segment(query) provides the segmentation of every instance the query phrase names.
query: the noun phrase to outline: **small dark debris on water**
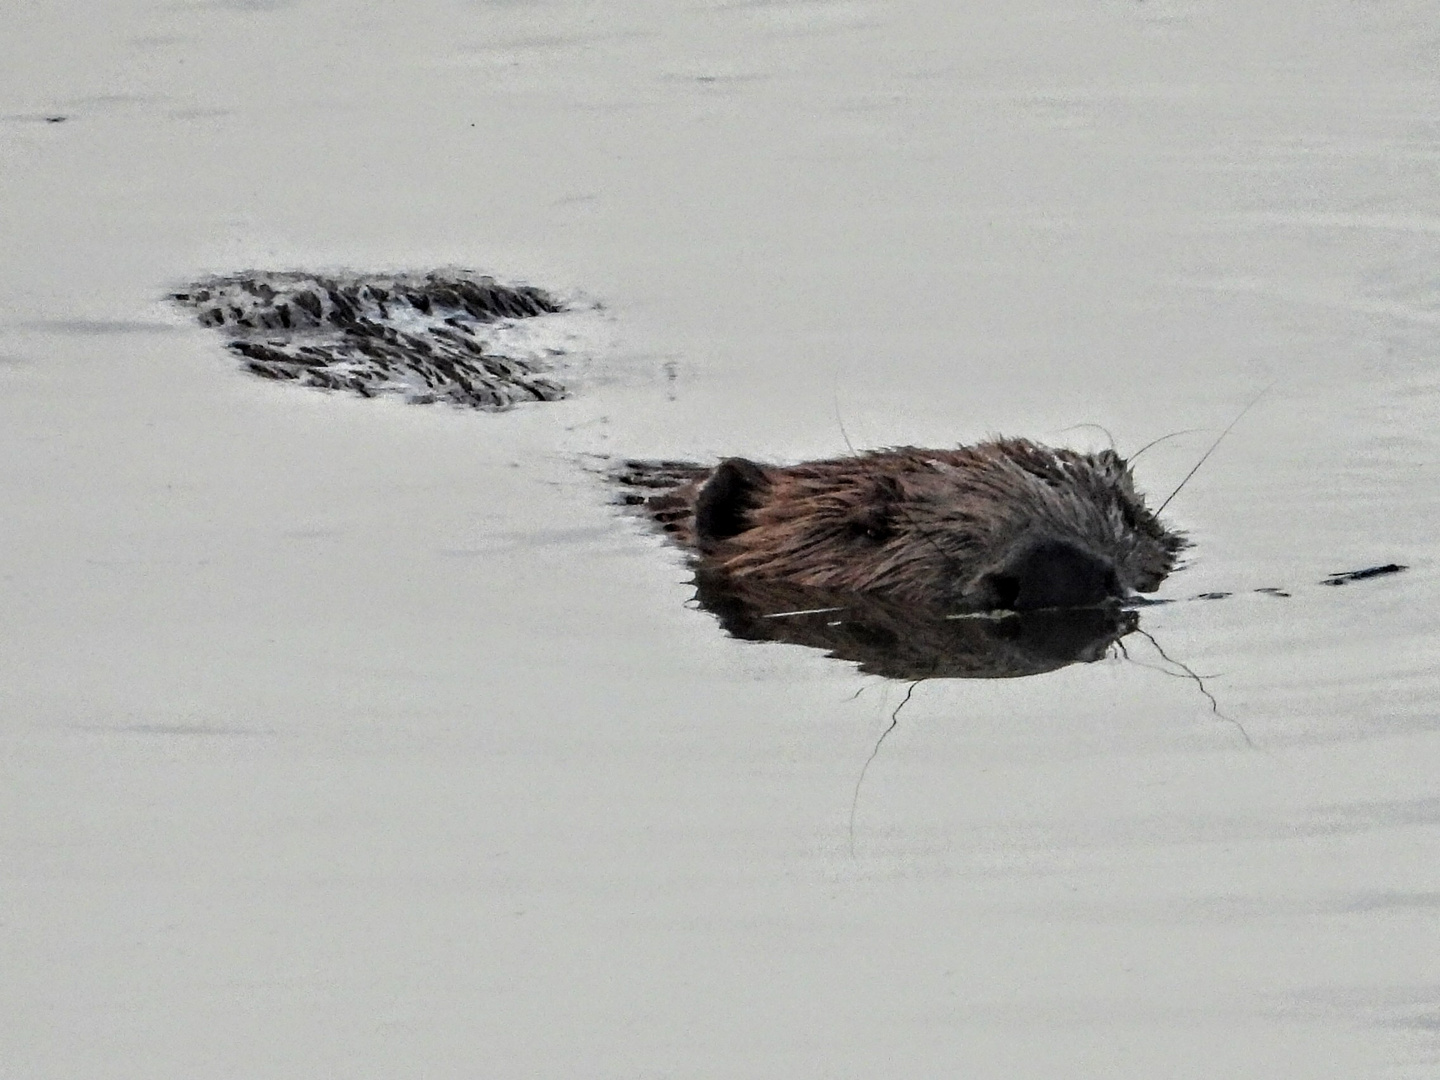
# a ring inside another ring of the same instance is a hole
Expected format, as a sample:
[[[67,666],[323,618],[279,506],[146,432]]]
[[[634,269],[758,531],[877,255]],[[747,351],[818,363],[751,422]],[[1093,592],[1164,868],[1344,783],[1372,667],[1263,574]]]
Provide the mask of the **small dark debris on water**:
[[[43,117],[44,122],[48,124],[57,124],[65,122],[70,118],[68,116],[59,114],[47,115]]]
[[[1338,586],[1366,579],[1394,574],[1401,572],[1409,568],[1405,565],[1393,563],[1389,563],[1362,569],[1332,574],[1320,583],[1329,586]]]
[[[254,271],[202,280],[170,298],[195,312],[200,323],[227,335],[227,347],[253,375],[325,389],[350,391],[364,397],[394,393],[417,405],[440,401],[485,410],[503,410],[521,402],[557,400],[567,395],[545,357],[559,354],[555,349],[536,350],[505,336],[505,328],[518,322],[567,311],[566,305],[537,286],[506,284],[461,268],[409,274],[321,274]]]

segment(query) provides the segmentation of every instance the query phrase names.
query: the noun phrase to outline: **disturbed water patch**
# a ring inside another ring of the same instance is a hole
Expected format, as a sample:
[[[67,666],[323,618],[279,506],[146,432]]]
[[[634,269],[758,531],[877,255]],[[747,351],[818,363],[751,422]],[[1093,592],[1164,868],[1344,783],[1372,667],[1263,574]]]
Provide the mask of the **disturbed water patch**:
[[[330,390],[345,390],[367,397],[391,393],[413,403],[443,402],[484,410],[502,410],[523,402],[556,400],[567,396],[566,365],[590,351],[585,318],[593,319],[598,306],[577,304],[530,285],[505,283],[462,268],[422,273],[379,274],[252,271],[204,279],[170,297],[196,313],[201,323],[226,335],[226,347],[256,376]]]

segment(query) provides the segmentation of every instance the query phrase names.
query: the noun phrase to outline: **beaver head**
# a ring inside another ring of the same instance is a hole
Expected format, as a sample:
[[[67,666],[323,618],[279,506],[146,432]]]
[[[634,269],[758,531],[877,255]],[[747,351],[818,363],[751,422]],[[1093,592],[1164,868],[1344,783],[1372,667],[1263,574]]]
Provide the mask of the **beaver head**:
[[[636,484],[667,489],[644,500],[655,518],[697,553],[707,569],[821,589],[869,592],[952,609],[1017,611],[1097,606],[1155,590],[1172,569],[1187,540],[1161,523],[1136,491],[1128,463],[1113,451],[1086,453],[1015,439],[998,439],[952,450],[901,448],[791,466],[768,466],[733,457],[708,470],[670,463]]]

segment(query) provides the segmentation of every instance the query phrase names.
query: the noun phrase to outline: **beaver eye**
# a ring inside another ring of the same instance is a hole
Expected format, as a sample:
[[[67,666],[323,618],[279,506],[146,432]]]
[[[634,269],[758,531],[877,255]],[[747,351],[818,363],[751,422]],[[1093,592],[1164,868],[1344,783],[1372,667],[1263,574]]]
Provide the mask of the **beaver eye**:
[[[878,544],[887,540],[893,535],[888,523],[876,521],[854,521],[849,524],[850,539]]]
[[[859,542],[878,544],[890,539],[894,531],[892,525],[888,502],[881,499],[871,498],[863,505],[853,508],[844,523],[850,539]]]

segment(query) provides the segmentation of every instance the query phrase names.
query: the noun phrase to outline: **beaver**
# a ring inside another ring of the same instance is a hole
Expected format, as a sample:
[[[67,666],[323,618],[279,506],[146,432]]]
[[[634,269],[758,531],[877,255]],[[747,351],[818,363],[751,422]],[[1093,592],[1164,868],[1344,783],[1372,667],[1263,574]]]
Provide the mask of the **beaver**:
[[[1091,453],[1047,446],[1022,438],[997,438],[954,449],[894,448],[789,466],[767,465],[732,457],[712,467],[685,462],[628,462],[616,478],[631,490],[626,501],[642,507],[670,536],[693,552],[700,570],[739,579],[764,579],[834,593],[868,594],[948,612],[1027,611],[1116,606],[1159,587],[1189,543],[1183,534],[1165,525],[1136,490],[1129,463],[1112,449]]]

